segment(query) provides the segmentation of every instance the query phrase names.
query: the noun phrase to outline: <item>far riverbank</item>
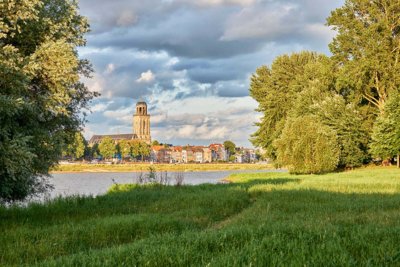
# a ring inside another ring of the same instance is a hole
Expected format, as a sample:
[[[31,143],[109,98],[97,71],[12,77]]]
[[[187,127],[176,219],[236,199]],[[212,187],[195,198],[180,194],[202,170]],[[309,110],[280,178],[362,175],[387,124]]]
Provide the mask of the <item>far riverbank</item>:
[[[58,165],[50,171],[55,174],[60,173],[82,173],[86,172],[89,173],[96,172],[94,173],[109,172],[148,172],[150,167],[154,167],[156,171],[162,172],[166,171],[181,172],[194,172],[217,171],[245,171],[252,170],[256,171],[267,170],[274,170],[274,167],[270,164],[261,163],[249,164],[227,163],[196,164],[160,164],[142,163],[110,164],[93,164],[71,163],[73,164]]]

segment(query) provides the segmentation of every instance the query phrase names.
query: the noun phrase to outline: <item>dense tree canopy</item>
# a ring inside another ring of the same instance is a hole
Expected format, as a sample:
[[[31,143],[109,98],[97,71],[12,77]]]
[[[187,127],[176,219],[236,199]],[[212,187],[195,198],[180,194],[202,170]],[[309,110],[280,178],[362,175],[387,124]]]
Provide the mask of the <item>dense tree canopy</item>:
[[[88,31],[89,27],[86,19],[78,14],[77,2],[70,0],[9,0],[0,2],[0,164],[0,200],[7,201],[23,199],[29,195],[41,191],[45,186],[43,179],[48,173],[49,168],[55,164],[61,154],[63,146],[77,131],[83,122],[81,112],[94,95],[80,81],[80,76],[88,76],[92,69],[87,61],[79,59],[75,48],[85,44],[84,34]]]
[[[382,159],[389,159],[396,155],[400,154],[400,94],[392,94],[387,101],[384,108],[384,114],[379,117],[376,122],[373,129],[371,147],[371,151],[373,155]],[[397,159],[399,162],[399,157]]]
[[[375,1],[363,0],[346,0],[344,6],[332,12],[327,21],[338,33],[330,45],[332,58],[311,52],[296,53],[277,57],[270,67],[264,66],[257,69],[251,80],[250,94],[259,104],[258,111],[263,113],[258,130],[252,137],[253,144],[264,149],[266,155],[284,165],[289,166],[292,172],[302,173],[307,172],[319,172],[315,162],[322,151],[314,150],[318,147],[311,139],[323,138],[332,147],[338,147],[338,161],[335,156],[331,163],[337,162],[335,166],[324,163],[323,171],[332,170],[338,167],[357,167],[372,158],[367,147],[371,148],[372,156],[384,158],[394,156],[400,152],[398,124],[400,81],[400,3],[394,0]],[[318,146],[328,154],[327,147]],[[310,160],[310,151],[313,151],[314,159]],[[323,130],[315,132],[309,130],[319,128]],[[301,156],[299,146],[303,152]]]
[[[274,145],[277,150],[277,163],[288,167],[291,172],[299,174],[306,173],[311,173],[315,174],[329,172],[335,170],[338,164],[340,150],[337,143],[335,131],[322,124],[315,118],[311,116],[306,116],[293,119],[289,119],[285,126],[279,139],[274,141]]]
[[[65,148],[63,153],[65,156],[69,156],[73,158],[74,159],[78,159],[82,158],[85,154],[85,152],[87,145],[86,141],[83,136],[81,132],[77,132],[73,135],[73,139],[70,142]]]
[[[384,103],[392,92],[397,92],[400,88],[400,45],[400,3],[396,0],[383,0],[379,1],[361,0],[346,0],[344,6],[334,11],[328,19],[328,25],[333,27],[338,33],[330,45],[331,52],[333,53],[333,60],[342,66],[339,77],[339,87],[352,89],[354,94],[365,98],[381,112],[384,110]]]
[[[114,141],[114,140],[109,137],[106,137],[102,139],[99,145],[99,151],[102,157],[106,159],[108,159],[112,158],[116,155],[117,151],[117,145]]]
[[[305,52],[289,55],[283,55],[274,60],[271,67],[263,66],[257,69],[255,74],[251,77],[250,95],[259,102],[259,106],[258,111],[263,112],[263,116],[260,123],[256,123],[259,127],[258,131],[253,135],[251,140],[254,145],[265,149],[268,157],[276,158],[276,154],[275,149],[272,143],[279,137],[285,124],[287,118],[293,110],[297,99],[301,92],[309,88],[311,81],[321,80],[321,83],[326,83],[330,84],[331,81],[323,81],[330,78],[319,73],[324,72],[324,68],[318,68],[318,72],[312,72],[316,64],[324,66],[323,62],[327,61],[327,57],[313,52]],[[322,80],[318,77],[323,76]],[[327,91],[329,87],[324,88]]]

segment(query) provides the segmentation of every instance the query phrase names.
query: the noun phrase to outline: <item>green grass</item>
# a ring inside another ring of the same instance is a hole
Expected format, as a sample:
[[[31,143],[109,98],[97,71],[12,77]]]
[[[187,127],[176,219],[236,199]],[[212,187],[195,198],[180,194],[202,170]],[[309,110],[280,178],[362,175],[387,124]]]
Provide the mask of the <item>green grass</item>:
[[[56,173],[59,172],[115,172],[148,171],[150,166],[155,167],[156,171],[179,171],[183,172],[192,171],[215,171],[238,170],[268,170],[273,169],[273,166],[269,164],[247,164],[225,163],[196,164],[161,164],[139,163],[133,164],[81,164],[59,165],[53,168],[52,172]]]
[[[234,183],[222,185],[209,185],[174,187],[150,186],[121,187],[122,192],[111,191],[108,195],[97,197],[59,199],[44,205],[32,205],[27,208],[0,209],[0,266],[18,265],[61,266],[273,266],[400,266],[400,170],[390,168],[384,169],[377,168],[322,175],[296,176],[284,173],[265,173],[232,175],[229,179]]]

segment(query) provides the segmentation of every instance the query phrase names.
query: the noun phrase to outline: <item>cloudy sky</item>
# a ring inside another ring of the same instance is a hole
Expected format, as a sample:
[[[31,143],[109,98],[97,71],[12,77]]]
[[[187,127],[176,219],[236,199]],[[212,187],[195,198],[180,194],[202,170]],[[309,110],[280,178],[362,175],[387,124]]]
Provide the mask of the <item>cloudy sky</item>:
[[[86,139],[93,134],[132,133],[132,117],[136,103],[139,99],[147,101],[151,116],[152,138],[164,142],[178,145],[189,144],[206,144],[231,140],[242,146],[250,146],[249,137],[256,129],[253,124],[261,117],[255,110],[257,103],[248,95],[249,78],[258,66],[270,64],[275,57],[281,54],[304,50],[311,50],[329,54],[327,46],[334,34],[325,24],[325,20],[332,10],[341,6],[345,0],[113,0],[80,0],[81,13],[89,18],[92,31],[87,36],[87,46],[79,49],[81,57],[88,58],[93,64],[95,71],[92,79],[85,81],[91,90],[100,92],[102,96],[93,102],[85,132]]]

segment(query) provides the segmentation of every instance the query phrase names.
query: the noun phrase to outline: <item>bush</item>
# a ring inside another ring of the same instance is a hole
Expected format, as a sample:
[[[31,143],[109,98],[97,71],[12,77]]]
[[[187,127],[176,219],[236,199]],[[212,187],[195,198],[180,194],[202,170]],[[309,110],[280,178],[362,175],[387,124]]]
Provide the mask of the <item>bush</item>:
[[[289,119],[286,123],[280,138],[275,141],[274,145],[277,151],[277,163],[288,167],[291,173],[302,174],[317,174],[329,172],[336,169],[339,161],[340,150],[337,141],[336,133],[328,127],[323,125],[312,116],[306,116],[293,119]]]

